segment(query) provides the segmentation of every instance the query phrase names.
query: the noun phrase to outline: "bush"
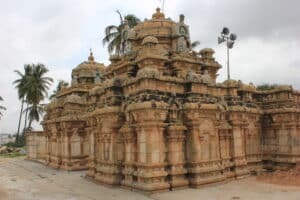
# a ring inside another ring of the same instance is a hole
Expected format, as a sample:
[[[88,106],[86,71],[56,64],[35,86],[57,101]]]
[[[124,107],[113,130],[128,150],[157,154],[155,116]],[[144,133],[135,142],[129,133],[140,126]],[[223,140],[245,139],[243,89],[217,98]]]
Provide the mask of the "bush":
[[[275,84],[268,84],[267,83],[259,85],[255,88],[260,91],[265,91],[274,89],[279,85]]]
[[[13,147],[17,148],[24,147],[24,144],[14,142],[10,142],[4,145],[8,147]]]

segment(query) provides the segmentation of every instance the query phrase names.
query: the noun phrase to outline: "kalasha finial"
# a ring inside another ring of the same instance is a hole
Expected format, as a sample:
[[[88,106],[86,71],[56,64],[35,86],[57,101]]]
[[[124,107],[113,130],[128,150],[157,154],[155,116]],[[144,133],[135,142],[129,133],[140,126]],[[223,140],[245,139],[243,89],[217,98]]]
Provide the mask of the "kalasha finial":
[[[162,13],[160,8],[158,7],[156,10],[156,14],[155,12],[152,16],[153,19],[164,19],[165,17],[164,13]]]
[[[91,47],[90,50],[90,56],[88,57],[88,61],[93,62],[94,62],[94,58],[93,53]]]

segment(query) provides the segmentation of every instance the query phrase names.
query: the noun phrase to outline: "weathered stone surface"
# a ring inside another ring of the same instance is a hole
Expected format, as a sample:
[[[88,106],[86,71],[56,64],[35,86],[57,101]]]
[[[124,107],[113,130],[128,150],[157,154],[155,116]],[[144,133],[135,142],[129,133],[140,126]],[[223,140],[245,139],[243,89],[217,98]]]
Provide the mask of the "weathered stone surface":
[[[44,131],[40,133],[27,133],[28,157],[32,159],[44,159],[49,166],[69,170],[89,169],[87,175],[101,183],[120,186],[149,192],[173,189],[180,187],[201,187],[201,185],[223,181],[227,179],[244,177],[252,171],[258,171],[264,168],[279,168],[291,166],[300,160],[300,93],[288,86],[281,86],[269,91],[259,91],[251,84],[247,85],[239,81],[231,80],[216,84],[217,73],[221,66],[213,58],[214,50],[207,48],[197,53],[192,51],[188,26],[184,24],[184,15],[178,23],[166,18],[158,9],[151,19],[139,24],[122,37],[122,41],[126,50],[123,55],[111,56],[112,63],[107,67],[97,64],[91,54],[88,60],[73,70],[71,87],[63,89],[46,108],[47,113],[43,122]]]

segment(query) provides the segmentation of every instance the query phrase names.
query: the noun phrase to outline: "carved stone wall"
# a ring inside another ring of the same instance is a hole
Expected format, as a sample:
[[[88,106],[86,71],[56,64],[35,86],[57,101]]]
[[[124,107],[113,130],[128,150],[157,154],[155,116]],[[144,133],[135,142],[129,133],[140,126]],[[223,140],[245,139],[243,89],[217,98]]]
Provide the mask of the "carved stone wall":
[[[44,162],[46,158],[46,138],[43,132],[39,131],[28,131],[30,132],[26,132],[26,136],[27,158],[31,160],[36,160]]]
[[[152,19],[144,21],[131,29],[126,25],[122,35],[123,54],[111,56],[112,63],[107,67],[94,61],[92,53],[88,59],[73,70],[71,87],[63,88],[46,107],[46,114],[43,121],[44,133],[31,133],[27,135],[28,157],[32,159],[44,159],[49,166],[69,170],[77,170],[88,169],[87,176],[102,184],[115,185],[147,192],[170,190],[185,187],[196,187],[235,178],[241,178],[264,168],[287,168],[300,161],[300,93],[289,86],[279,86],[269,91],[259,91],[251,84],[245,84],[240,81],[228,80],[222,83],[215,82],[221,65],[213,58],[214,50],[206,48],[198,52],[191,51],[189,28],[184,22],[184,15],[178,23],[166,18],[158,9]]]

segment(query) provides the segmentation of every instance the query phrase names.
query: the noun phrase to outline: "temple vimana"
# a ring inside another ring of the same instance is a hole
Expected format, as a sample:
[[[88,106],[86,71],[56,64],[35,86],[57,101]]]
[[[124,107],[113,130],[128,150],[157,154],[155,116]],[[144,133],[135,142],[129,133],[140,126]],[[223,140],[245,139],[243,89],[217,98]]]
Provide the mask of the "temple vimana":
[[[289,86],[283,85],[267,91],[260,91],[252,84],[245,84],[240,81],[231,80],[220,83],[216,82],[221,65],[214,59],[214,49],[204,48],[199,52],[192,51],[189,26],[185,24],[184,16],[180,15],[179,22],[172,21],[157,9],[150,20],[143,21],[131,30],[127,24],[122,34],[122,46],[124,54],[110,56],[111,65],[105,66],[95,61],[92,52],[88,59],[73,69],[71,86],[63,88],[46,107],[46,114],[42,123],[44,131],[40,132],[27,132],[28,158],[41,161],[54,168],[68,170],[87,170],[86,176],[102,184],[119,186],[147,192],[170,190],[185,187],[199,187],[206,184],[244,177],[254,172],[267,169],[289,168],[300,160],[300,93]]]

